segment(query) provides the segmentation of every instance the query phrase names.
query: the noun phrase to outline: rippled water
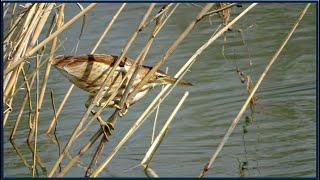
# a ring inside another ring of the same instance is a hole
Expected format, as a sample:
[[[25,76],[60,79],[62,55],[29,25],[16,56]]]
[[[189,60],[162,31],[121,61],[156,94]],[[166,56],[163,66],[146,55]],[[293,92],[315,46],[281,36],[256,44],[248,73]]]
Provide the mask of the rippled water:
[[[221,37],[204,51],[184,78],[196,85],[192,87],[177,87],[161,106],[159,114],[158,131],[185,91],[189,91],[190,95],[172,123],[170,129],[152,161],[151,166],[160,176],[198,176],[203,166],[211,156],[243,104],[247,96],[246,86],[240,82],[236,67],[252,77],[255,82],[289,30],[298,15],[304,9],[305,4],[259,4],[235,25],[233,29],[242,29],[247,46],[243,45],[240,33],[235,30],[226,34],[226,41]],[[312,5],[286,47],[267,75],[257,93],[256,111],[252,123],[246,124],[243,117],[216,161],[213,168],[208,170],[207,176],[219,177],[256,176],[315,176],[316,152],[316,6]],[[140,163],[150,145],[154,115],[151,116],[125,145],[111,162],[101,176],[146,176],[141,168],[132,168]],[[44,133],[53,115],[50,97],[50,89],[54,91],[57,107],[71,84],[54,68],[51,73],[40,119],[38,150],[45,165],[49,171],[57,157],[57,146],[53,144]],[[124,45],[146,11],[147,4],[128,4],[101,45],[96,52],[103,53],[119,54]],[[155,41],[146,60],[146,65],[151,65],[158,60],[201,8],[191,5],[181,4]],[[220,18],[212,17],[210,22],[208,19],[199,23],[189,36],[170,58],[166,65],[170,74],[174,74],[210,36],[221,22]],[[106,25],[120,4],[100,4],[89,12],[85,32],[79,43],[77,54],[88,54]],[[61,115],[57,129],[57,135],[61,144],[65,144],[74,127],[82,116],[87,95],[80,88],[75,88],[65,106]],[[17,114],[17,110],[12,113],[4,130],[4,176],[29,176],[30,173],[7,140]],[[159,88],[151,93],[142,101],[133,106],[125,117],[117,121],[117,126],[98,163],[103,159],[120,140],[159,90]],[[79,22],[59,37],[64,43],[64,47],[59,49],[58,54],[72,54],[80,31],[81,23]],[[28,132],[26,120],[29,114],[25,112],[17,135],[16,144],[31,165],[32,157],[25,142],[25,137]],[[127,54],[131,57],[136,58],[147,38],[150,28],[146,28],[139,36]],[[96,124],[74,144],[70,154],[76,153],[78,148],[100,127]],[[65,20],[69,19],[79,11],[75,5],[67,4]],[[66,175],[71,176],[83,176],[83,168],[76,166]],[[23,95],[21,92],[16,98],[13,107],[20,107]],[[86,164],[90,162],[93,150],[80,159]],[[249,5],[244,3],[243,8],[234,8],[232,18]],[[240,162],[248,162],[245,170],[240,172]],[[250,110],[245,115],[250,117]],[[103,115],[107,117],[110,110]],[[251,59],[253,66],[248,65]],[[224,46],[225,58],[222,52]]]

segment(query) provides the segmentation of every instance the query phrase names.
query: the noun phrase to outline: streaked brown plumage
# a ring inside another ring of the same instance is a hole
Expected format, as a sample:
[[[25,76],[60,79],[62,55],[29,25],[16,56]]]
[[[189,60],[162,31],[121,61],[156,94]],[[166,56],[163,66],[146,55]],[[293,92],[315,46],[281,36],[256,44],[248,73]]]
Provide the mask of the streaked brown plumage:
[[[90,93],[90,95],[85,105],[88,107],[97,91],[100,89],[108,74],[114,65],[118,57],[113,55],[99,54],[93,54],[92,55],[64,56],[64,55],[55,57],[52,63],[58,70],[74,84],[80,88]],[[108,81],[104,91],[106,91],[105,95],[100,102],[95,105],[100,106],[105,105],[107,99],[114,93],[124,77],[134,63],[132,59],[125,57],[120,63]],[[158,85],[165,84],[171,84],[175,83],[177,79],[168,75],[162,71],[158,70],[148,83],[141,88],[136,95],[134,95],[131,99],[127,99],[125,110],[131,105],[143,98],[149,91],[149,90]],[[133,71],[131,71],[127,79],[125,79],[123,84],[117,91],[117,96],[111,101],[106,106],[120,108],[118,105],[125,90],[125,85],[133,73]],[[131,93],[134,88],[146,75],[150,71],[151,67],[145,66],[140,66],[138,73],[134,80],[133,84],[130,90]],[[102,128],[106,138],[110,135],[113,128],[113,123],[103,121],[100,116],[97,118]],[[180,85],[191,85],[190,83],[181,80],[177,83]],[[123,115],[123,111],[119,111],[119,115]],[[90,111],[94,114],[94,110]]]
[[[51,63],[74,84],[80,88],[92,94],[86,104],[88,105],[92,97],[101,87],[108,73],[111,69],[116,61],[118,57],[113,55],[99,54],[94,54],[90,55],[68,56],[57,56]],[[158,85],[167,84],[173,84],[177,79],[168,75],[162,71],[158,70],[155,75],[149,81],[133,98],[127,101],[128,105],[132,105],[133,104],[145,96],[149,90]],[[108,90],[104,97],[104,100],[108,99],[108,97],[117,89],[115,89],[119,84],[129,69],[134,63],[134,60],[127,57],[125,57],[120,63],[119,67],[117,67],[115,72],[107,83],[105,90]],[[153,67],[144,66],[140,66],[138,73],[133,83],[133,88],[137,85],[149,71]],[[125,90],[125,86],[123,85],[118,91],[116,96],[113,101],[108,104],[108,106],[113,107],[119,102]],[[182,85],[192,85],[185,81],[181,81],[177,84]],[[125,85],[128,80],[127,78],[123,84]],[[128,77],[131,77],[133,70],[131,73]],[[130,91],[134,90],[132,87]]]

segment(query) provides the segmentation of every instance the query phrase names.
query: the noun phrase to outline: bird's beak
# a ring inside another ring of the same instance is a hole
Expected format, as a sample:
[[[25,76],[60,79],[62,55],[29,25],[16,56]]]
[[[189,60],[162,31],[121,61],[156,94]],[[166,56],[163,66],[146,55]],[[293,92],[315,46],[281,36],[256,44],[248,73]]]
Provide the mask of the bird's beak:
[[[160,83],[167,84],[174,84],[177,80],[177,78],[175,78],[168,76],[161,76],[163,77],[159,77],[156,79],[160,81]],[[179,80],[179,83],[178,81],[177,85],[186,86],[193,86],[193,84],[184,80]]]

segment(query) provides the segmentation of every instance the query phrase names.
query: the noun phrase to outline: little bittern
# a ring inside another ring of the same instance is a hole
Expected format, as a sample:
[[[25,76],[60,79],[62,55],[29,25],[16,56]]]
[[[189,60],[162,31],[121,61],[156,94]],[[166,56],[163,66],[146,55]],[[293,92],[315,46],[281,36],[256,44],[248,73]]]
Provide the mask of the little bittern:
[[[106,77],[114,65],[118,57],[113,55],[99,54],[93,54],[89,55],[69,56],[57,56],[51,63],[66,77],[74,84],[80,88],[90,93],[89,99],[86,103],[86,108],[90,104],[94,96],[100,89]],[[117,90],[117,94],[114,99],[107,104],[107,106],[119,108],[119,103],[125,90],[127,82],[133,73],[133,71],[131,71],[118,90],[117,89],[124,77],[129,71],[130,67],[134,64],[134,60],[127,57],[123,58],[123,59],[115,70],[114,74],[111,75],[104,90],[106,92],[104,96],[96,106],[102,106],[105,101]],[[177,79],[168,75],[162,71],[158,70],[155,74],[132,98],[127,100],[126,106],[130,106],[145,96],[149,91],[149,90],[158,85],[175,83]],[[146,75],[152,67],[141,65],[138,70],[138,73],[134,80],[131,88],[129,92],[133,91],[133,90]],[[182,80],[177,85],[190,85],[192,84]],[[107,125],[101,118],[99,121],[101,125]]]

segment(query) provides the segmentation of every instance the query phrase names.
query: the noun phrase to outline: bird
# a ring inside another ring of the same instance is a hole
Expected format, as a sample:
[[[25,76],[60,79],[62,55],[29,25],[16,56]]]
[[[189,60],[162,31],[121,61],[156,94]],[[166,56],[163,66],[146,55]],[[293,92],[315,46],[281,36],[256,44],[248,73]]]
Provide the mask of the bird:
[[[103,83],[119,57],[115,55],[105,54],[85,54],[81,55],[57,55],[50,63],[57,69],[72,83],[81,89],[89,93],[89,97],[85,104],[86,108],[90,105],[95,95],[102,87]],[[126,85],[134,71],[128,71],[135,64],[135,60],[125,56],[108,80],[104,88],[105,94],[99,102],[94,105],[98,107],[106,105],[107,107],[120,109],[119,104],[126,88]],[[174,84],[177,80],[177,79],[158,69],[155,73],[143,87],[134,95],[125,103],[126,109],[140,100],[147,95],[150,90],[157,86],[168,84]],[[131,93],[134,89],[142,80],[152,68],[152,67],[144,65],[138,65],[138,72],[134,79],[129,93]],[[109,130],[114,128],[108,123],[107,123],[100,118],[97,118],[101,126]],[[176,85],[187,86],[192,86],[192,84],[184,80],[179,80]],[[105,104],[107,100],[117,90],[115,97],[107,104]],[[123,79],[124,81],[118,89],[118,87]],[[127,73],[129,73],[125,80],[124,78]],[[92,115],[96,112],[92,111]],[[118,114],[122,116],[124,114]]]

